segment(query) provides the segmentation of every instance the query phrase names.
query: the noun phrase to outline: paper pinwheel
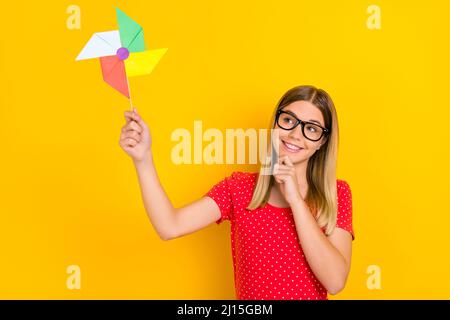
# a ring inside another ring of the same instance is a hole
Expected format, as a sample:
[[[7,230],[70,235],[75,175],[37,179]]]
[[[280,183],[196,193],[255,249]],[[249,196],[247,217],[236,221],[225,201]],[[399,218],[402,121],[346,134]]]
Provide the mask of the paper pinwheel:
[[[152,50],[146,50],[144,40],[143,30],[141,26],[134,21],[118,8],[116,8],[119,30],[113,31],[94,33],[88,42],[77,57],[76,61],[95,58],[100,58],[101,67],[104,81],[124,95],[131,101],[128,77],[150,74],[168,48]]]

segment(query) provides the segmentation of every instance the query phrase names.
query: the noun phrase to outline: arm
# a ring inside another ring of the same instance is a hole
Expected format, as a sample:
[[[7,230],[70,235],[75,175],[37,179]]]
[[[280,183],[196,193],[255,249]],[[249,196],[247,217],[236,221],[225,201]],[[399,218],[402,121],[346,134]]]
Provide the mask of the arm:
[[[312,270],[318,279],[325,287],[329,293],[334,295],[341,291],[344,287],[350,270],[350,266],[352,250],[352,236],[346,231],[336,227],[332,234],[328,237],[323,233],[314,218],[308,207],[300,197],[295,205],[291,206],[293,213],[298,236],[305,256]]]
[[[138,177],[142,197],[147,214],[151,222],[161,239],[168,240],[182,236],[196,231],[216,221],[220,218],[221,214],[220,210],[214,200],[208,197],[204,197],[185,206],[178,209],[174,208],[166,194],[159,180],[153,161],[151,149],[151,139],[148,127],[138,114],[136,110],[132,112],[125,112],[126,124],[123,126],[119,143],[122,148],[133,160]]]
[[[297,232],[301,246],[309,265],[317,278],[324,286],[330,294],[336,294],[344,288],[349,272],[350,268],[352,248],[352,238],[351,234],[344,230],[336,227],[332,234],[328,237],[323,233],[299,192],[296,170],[292,162],[288,156],[279,159],[286,164],[275,164],[274,171],[274,178],[280,185],[280,190],[292,209]]]
[[[180,208],[174,208],[163,188],[159,180],[153,161],[151,154],[149,160],[141,162],[135,162],[135,166],[137,173],[144,205],[148,216],[158,235],[164,240],[168,240],[192,233],[209,225],[219,219],[221,214],[217,204],[210,197],[204,197],[185,206]]]

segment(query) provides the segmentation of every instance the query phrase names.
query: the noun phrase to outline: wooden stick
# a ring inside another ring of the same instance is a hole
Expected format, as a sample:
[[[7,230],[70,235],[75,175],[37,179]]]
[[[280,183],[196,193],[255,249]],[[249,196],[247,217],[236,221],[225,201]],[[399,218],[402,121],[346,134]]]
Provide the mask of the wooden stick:
[[[131,93],[130,87],[128,79],[128,77],[126,77],[128,89],[129,95],[129,99],[131,111],[132,113],[134,110],[132,102]]]

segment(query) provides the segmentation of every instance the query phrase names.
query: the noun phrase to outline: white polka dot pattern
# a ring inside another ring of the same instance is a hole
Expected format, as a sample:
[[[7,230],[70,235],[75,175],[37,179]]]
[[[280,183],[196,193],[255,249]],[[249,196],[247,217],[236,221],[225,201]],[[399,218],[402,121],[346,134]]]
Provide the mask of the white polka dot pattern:
[[[229,220],[231,224],[231,244],[234,272],[236,298],[246,300],[283,300],[287,299],[304,300],[322,300],[327,299],[327,291],[314,275],[307,262],[300,245],[291,208],[278,208],[266,203],[264,207],[250,211],[245,208],[250,202],[257,179],[258,173],[235,172],[230,176],[225,178],[210,189],[205,195],[212,198],[217,204],[221,212],[221,218],[215,223],[219,224],[225,220]],[[348,231],[354,236],[352,225],[352,204],[350,187],[345,181],[337,179],[338,204],[337,227]]]

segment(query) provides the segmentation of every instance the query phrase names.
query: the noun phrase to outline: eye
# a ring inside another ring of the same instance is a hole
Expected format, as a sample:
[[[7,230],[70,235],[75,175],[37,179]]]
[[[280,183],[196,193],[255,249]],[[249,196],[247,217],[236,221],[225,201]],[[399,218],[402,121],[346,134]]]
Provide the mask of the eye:
[[[283,117],[282,121],[285,123],[292,123],[293,122],[291,118],[287,116]]]

